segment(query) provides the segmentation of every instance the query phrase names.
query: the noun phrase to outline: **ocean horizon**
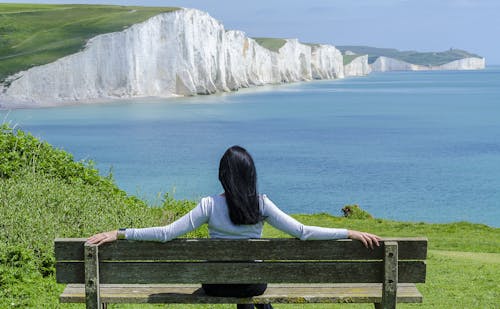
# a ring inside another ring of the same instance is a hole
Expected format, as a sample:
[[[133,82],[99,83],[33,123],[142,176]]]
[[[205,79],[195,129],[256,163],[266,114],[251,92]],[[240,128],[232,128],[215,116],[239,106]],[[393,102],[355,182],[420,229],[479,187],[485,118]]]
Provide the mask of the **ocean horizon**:
[[[168,193],[179,199],[196,199],[223,192],[217,178],[219,158],[229,146],[237,144],[247,148],[256,161],[260,192],[265,193],[281,208],[288,213],[327,213],[340,216],[343,205],[356,204],[378,218],[406,221],[441,222],[467,221],[500,228],[500,88],[500,66],[489,66],[483,71],[439,71],[375,73],[362,77],[258,87],[214,95],[164,99],[156,98],[129,99],[99,104],[70,105],[62,107],[0,111],[0,115],[8,121],[57,147],[69,151],[78,160],[91,159],[104,176],[111,172],[119,187],[157,205],[163,194]]]

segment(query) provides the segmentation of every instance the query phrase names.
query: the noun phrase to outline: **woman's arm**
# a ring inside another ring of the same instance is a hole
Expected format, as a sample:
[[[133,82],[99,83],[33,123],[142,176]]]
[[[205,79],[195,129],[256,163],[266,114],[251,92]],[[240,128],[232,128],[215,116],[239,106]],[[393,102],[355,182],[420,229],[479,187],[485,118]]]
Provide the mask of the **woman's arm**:
[[[208,206],[202,201],[195,208],[185,215],[172,223],[168,225],[159,227],[139,228],[128,228],[125,232],[125,239],[130,240],[156,241],[165,242],[187,233],[197,228],[208,221],[209,215]],[[117,238],[117,230],[100,233],[92,236],[87,239],[88,243],[101,245],[99,244],[115,241]]]
[[[379,237],[372,234],[352,230],[332,228],[328,228],[313,226],[308,226],[301,223],[279,209],[267,196],[263,195],[263,215],[268,223],[277,228],[293,236],[302,240],[315,240],[338,239],[348,238],[362,241],[365,246],[368,247],[373,248],[374,245],[379,246]]]

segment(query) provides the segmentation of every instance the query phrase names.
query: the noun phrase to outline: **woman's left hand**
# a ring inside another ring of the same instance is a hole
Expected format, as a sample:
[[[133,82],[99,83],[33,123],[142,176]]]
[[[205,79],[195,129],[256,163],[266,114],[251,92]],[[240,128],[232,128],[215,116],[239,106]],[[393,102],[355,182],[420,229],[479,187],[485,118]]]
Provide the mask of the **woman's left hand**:
[[[87,243],[100,245],[107,242],[112,242],[116,240],[117,240],[117,230],[113,230],[115,231],[110,231],[97,234],[96,234],[92,236],[87,239]]]

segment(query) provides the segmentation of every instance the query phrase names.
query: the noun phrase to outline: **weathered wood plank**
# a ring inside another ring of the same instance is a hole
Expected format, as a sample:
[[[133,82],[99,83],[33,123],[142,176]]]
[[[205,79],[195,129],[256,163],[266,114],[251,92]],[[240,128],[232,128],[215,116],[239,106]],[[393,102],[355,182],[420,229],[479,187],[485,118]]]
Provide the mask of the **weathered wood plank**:
[[[316,283],[339,282],[351,283],[355,282],[364,283],[372,283],[383,282],[383,261],[375,262],[320,262],[316,263],[284,262],[261,263],[249,262],[234,263],[228,262],[171,262],[167,263],[121,262],[116,263],[106,262],[100,264],[100,283],[198,283],[202,282],[209,283],[257,283],[261,282],[284,283]],[[58,283],[83,283],[84,269],[82,262],[57,262],[56,267],[56,278]],[[399,282],[408,283],[417,283],[424,282],[426,265],[424,261],[400,261],[399,266]]]
[[[111,285],[101,284],[101,301],[111,303],[205,303],[209,304],[224,303],[236,303],[240,302],[253,303],[342,303],[350,302],[361,303],[370,303],[381,302],[382,294],[382,284],[270,284],[264,295],[243,299],[224,297],[208,297],[200,289],[200,285]],[[414,284],[398,284],[398,303],[417,303],[422,302],[422,296]],[[83,285],[68,285],[60,297],[60,301],[66,303],[79,303],[84,302],[85,293]]]
[[[383,291],[382,298],[381,309],[396,309],[396,303],[397,299],[396,295],[397,293],[398,275],[398,243],[393,241],[389,242],[384,242],[384,272]]]
[[[85,261],[84,265],[85,267],[85,301],[87,309],[101,309],[101,305],[99,289],[99,280],[100,276],[99,273],[98,250],[98,245],[91,245],[86,243],[84,247]]]
[[[383,246],[371,250],[367,249],[358,241],[342,240],[302,241],[295,239],[262,239],[240,240],[192,239],[178,239],[166,243],[146,242],[118,241],[100,246],[100,260],[222,260],[342,260],[383,259]],[[383,241],[398,241],[399,251],[399,260],[417,260],[426,259],[427,245],[427,238],[389,238]],[[83,260],[83,245],[86,239],[56,239],[55,244],[56,259],[60,261]]]

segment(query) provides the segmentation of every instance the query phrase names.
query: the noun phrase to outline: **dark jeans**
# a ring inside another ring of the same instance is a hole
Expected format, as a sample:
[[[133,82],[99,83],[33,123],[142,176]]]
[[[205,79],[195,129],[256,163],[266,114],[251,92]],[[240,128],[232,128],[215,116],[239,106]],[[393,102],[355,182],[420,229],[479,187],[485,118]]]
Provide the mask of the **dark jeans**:
[[[267,287],[267,284],[202,284],[202,287],[206,294],[210,296],[229,297],[239,297],[239,298],[256,296],[264,293]],[[252,304],[238,304],[236,309],[253,309],[254,305]],[[271,309],[273,308],[271,304],[255,304],[255,308],[262,309]]]

